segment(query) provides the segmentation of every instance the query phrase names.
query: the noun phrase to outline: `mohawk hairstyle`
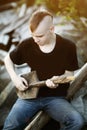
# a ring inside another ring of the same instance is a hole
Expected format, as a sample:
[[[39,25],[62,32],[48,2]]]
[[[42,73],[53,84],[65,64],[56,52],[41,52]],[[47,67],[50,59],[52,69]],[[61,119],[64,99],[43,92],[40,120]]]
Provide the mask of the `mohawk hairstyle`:
[[[29,21],[30,27],[30,29],[33,33],[35,31],[38,26],[45,16],[50,16],[53,20],[53,15],[49,12],[45,10],[38,10],[34,12],[31,17]]]

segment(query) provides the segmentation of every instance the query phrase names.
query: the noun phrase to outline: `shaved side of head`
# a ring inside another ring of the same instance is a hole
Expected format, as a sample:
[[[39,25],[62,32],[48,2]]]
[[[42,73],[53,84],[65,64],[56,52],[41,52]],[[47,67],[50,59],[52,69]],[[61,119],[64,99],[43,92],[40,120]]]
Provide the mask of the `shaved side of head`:
[[[35,12],[34,12],[31,17],[29,21],[29,25],[31,32],[34,32],[40,24],[42,21],[43,23],[43,18],[45,21],[46,25],[52,25],[53,18],[52,14],[45,10],[40,11],[42,10],[39,11],[39,10]],[[44,24],[44,26],[45,26],[45,25]]]

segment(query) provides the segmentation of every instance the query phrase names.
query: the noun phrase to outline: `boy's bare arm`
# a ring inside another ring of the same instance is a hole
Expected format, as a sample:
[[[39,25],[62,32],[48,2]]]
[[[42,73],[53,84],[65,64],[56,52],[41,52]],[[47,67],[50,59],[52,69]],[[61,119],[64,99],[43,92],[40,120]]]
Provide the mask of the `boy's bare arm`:
[[[27,89],[28,87],[27,81],[22,77],[20,77],[16,74],[14,65],[9,55],[9,53],[5,58],[4,60],[5,66],[11,78],[11,79],[18,90],[19,89],[21,91],[23,91]]]

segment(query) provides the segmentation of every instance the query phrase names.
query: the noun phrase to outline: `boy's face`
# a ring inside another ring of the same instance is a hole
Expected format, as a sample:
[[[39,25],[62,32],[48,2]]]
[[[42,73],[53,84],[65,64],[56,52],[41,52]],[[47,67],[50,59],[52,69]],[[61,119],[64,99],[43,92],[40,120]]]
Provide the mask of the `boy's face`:
[[[48,43],[50,39],[52,31],[51,33],[50,23],[49,18],[48,16],[44,18],[42,22],[41,20],[41,22],[37,28],[32,34],[32,36],[35,42],[40,46],[42,46]]]

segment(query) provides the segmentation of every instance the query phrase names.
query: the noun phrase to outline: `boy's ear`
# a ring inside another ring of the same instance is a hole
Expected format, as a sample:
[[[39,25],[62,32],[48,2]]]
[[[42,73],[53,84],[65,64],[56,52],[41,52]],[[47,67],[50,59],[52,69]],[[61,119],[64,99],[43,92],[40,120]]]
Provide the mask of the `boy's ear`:
[[[51,32],[54,32],[54,26],[51,26],[50,29]]]

